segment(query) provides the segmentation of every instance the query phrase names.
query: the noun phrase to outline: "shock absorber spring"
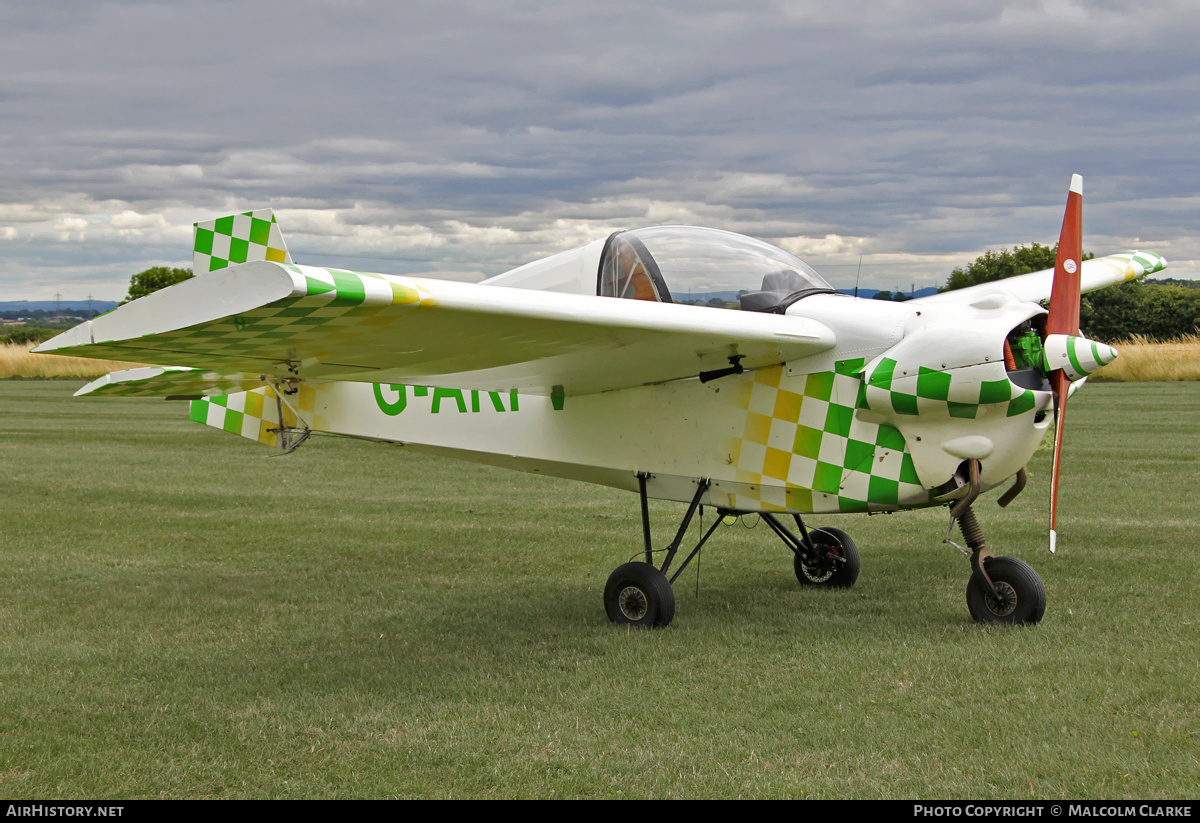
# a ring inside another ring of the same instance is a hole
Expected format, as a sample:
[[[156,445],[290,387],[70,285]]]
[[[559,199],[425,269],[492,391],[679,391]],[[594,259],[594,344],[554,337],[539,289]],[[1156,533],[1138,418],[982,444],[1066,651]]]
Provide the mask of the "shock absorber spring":
[[[971,506],[967,506],[957,517],[960,530],[967,545],[973,552],[985,549],[985,540],[982,528]]]

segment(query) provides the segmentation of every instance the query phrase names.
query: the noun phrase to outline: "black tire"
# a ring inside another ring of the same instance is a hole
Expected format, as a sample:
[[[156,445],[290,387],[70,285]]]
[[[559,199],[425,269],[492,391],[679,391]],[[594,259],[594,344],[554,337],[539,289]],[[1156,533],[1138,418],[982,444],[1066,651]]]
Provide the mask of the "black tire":
[[[675,598],[673,589],[663,573],[651,565],[643,562],[630,562],[619,567],[610,576],[605,587],[604,598],[606,612],[610,620],[614,623],[639,627],[663,627],[669,625],[673,618],[675,609]]]
[[[1010,624],[1036,624],[1042,619],[1046,604],[1046,594],[1042,580],[1029,565],[1016,558],[998,556],[986,559],[984,568],[1001,596],[999,600],[974,578],[969,581],[966,594],[969,612],[976,622]]]
[[[820,553],[827,555],[815,562],[806,562],[799,554],[795,555],[794,566],[797,579],[802,584],[841,588],[852,587],[860,574],[860,559],[856,544],[844,531],[834,528],[823,528],[810,531],[809,537]]]

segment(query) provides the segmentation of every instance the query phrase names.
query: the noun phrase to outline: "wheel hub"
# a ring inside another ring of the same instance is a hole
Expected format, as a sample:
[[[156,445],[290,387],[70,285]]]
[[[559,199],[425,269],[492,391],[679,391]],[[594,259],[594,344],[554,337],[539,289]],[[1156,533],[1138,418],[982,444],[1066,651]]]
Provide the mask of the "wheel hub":
[[[648,599],[642,590],[634,586],[626,586],[618,596],[618,606],[625,618],[635,622],[641,620],[646,614],[648,610]]]
[[[989,610],[999,617],[1005,617],[1013,613],[1018,604],[1017,594],[1013,586],[1006,582],[993,580],[993,585],[996,593],[995,597],[991,593],[985,594],[985,602]]]
[[[806,578],[813,583],[823,583],[832,577],[836,569],[836,565],[839,560],[838,547],[826,547],[818,545],[817,556],[808,561],[802,560],[801,568]]]

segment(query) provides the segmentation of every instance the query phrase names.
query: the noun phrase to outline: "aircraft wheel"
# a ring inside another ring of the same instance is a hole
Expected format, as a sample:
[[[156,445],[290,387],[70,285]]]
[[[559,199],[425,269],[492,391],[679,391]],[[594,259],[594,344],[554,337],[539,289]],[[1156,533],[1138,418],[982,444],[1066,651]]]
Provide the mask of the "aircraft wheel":
[[[800,554],[795,555],[794,565],[797,578],[801,584],[831,587],[850,587],[855,583],[860,571],[860,563],[859,554],[855,543],[844,531],[834,528],[823,528],[810,531],[808,535],[822,556],[817,562],[807,562]],[[834,556],[828,557],[831,552]]]
[[[985,569],[1000,597],[995,596],[973,578],[969,582],[966,595],[968,608],[972,617],[980,623],[1035,624],[1040,621],[1045,611],[1046,595],[1042,580],[1029,565],[1016,558],[997,556],[985,561]]]
[[[605,609],[610,620],[615,623],[643,627],[659,627],[668,625],[673,619],[675,608],[675,598],[673,589],[663,573],[651,565],[643,562],[629,562],[617,568],[608,579],[604,594]]]

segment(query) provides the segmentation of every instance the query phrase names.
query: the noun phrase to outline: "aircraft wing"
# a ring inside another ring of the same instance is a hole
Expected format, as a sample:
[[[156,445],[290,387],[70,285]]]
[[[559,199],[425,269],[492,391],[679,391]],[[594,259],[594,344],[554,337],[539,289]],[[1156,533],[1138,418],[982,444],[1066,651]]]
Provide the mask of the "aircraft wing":
[[[1132,251],[1100,258],[1094,258],[1083,262],[1081,268],[1081,292],[1088,292],[1135,279],[1145,274],[1157,272],[1166,268],[1168,262],[1159,255],[1144,251]],[[1004,294],[1011,295],[1022,301],[1035,302],[1049,299],[1053,282],[1054,268],[1049,269],[910,300],[909,303],[926,303],[970,301],[992,294]]]
[[[727,367],[731,356],[741,355],[744,369],[759,368],[814,354],[835,345],[835,333],[818,321],[803,318],[377,274],[259,261],[231,267],[183,282],[127,304],[41,344],[34,351],[194,368],[199,374],[168,373],[123,376],[90,390],[100,394],[130,391],[175,395],[238,389],[239,381],[259,375],[500,390],[578,395],[696,376],[702,371]]]

